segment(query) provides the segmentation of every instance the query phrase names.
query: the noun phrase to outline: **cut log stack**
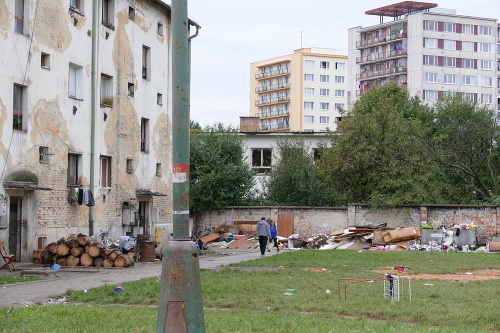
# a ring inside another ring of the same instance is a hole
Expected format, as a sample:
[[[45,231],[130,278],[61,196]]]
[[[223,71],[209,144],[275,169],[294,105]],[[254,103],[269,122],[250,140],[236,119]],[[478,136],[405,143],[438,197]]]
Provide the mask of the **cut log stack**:
[[[86,237],[76,237],[62,238],[57,242],[49,244],[44,251],[51,257],[53,263],[56,263],[61,266],[79,266],[112,267],[127,267],[135,265],[133,257],[128,254],[123,254],[120,252],[113,249],[107,248],[100,244],[91,242],[90,238],[85,236]]]

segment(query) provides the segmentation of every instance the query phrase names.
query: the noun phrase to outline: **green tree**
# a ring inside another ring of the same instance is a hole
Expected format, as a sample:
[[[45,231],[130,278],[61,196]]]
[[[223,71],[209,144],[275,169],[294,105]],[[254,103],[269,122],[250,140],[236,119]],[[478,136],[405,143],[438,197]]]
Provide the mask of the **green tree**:
[[[394,206],[411,203],[445,203],[447,193],[444,189],[445,175],[440,175],[438,165],[429,159],[427,151],[422,147],[420,138],[428,133],[428,125],[432,120],[432,115],[417,97],[410,97],[407,90],[394,83],[371,87],[354,105],[352,110],[344,115],[337,131],[330,135],[331,148],[323,148],[317,165],[323,186],[329,190],[330,204],[337,205],[358,202],[368,203],[374,206]]]
[[[254,173],[244,158],[243,144],[236,130],[230,126],[225,128],[221,123],[205,127],[203,131],[191,130],[190,155],[190,207],[194,220],[193,234],[197,234],[200,230],[201,224],[201,216],[204,211],[214,209],[221,209],[231,205],[242,205],[252,186]]]
[[[456,203],[491,203],[496,204],[500,203],[499,191],[500,173],[500,154],[498,144],[500,137],[500,132],[494,112],[488,107],[469,100],[464,100],[456,93],[454,97],[445,98],[437,102],[434,109],[435,113],[432,124],[433,132],[424,146],[430,151],[432,159],[440,163],[444,171],[453,182],[454,187],[460,189],[463,195]]]
[[[282,138],[277,141],[277,146],[274,152],[273,160],[276,161],[270,174],[269,180],[265,182],[267,190],[266,200],[269,204],[278,205],[303,206],[317,206],[321,205],[326,201],[321,189],[320,183],[316,173],[313,153],[306,147],[302,137],[296,137],[292,138]]]

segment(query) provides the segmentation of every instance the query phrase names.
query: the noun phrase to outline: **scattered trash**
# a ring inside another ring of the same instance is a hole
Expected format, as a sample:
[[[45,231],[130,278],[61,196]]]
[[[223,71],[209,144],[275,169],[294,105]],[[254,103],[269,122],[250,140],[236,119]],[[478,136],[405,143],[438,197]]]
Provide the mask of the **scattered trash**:
[[[87,293],[87,289],[85,289],[84,292]]]
[[[424,286],[433,286],[434,284],[425,283]]]
[[[56,304],[66,302],[66,297],[64,297],[60,299],[54,298],[50,299],[47,303],[48,304]]]
[[[282,294],[285,295],[289,295],[287,296],[293,295],[295,294],[288,292],[285,293]]]
[[[473,275],[473,273],[469,272],[464,273],[467,275]]]
[[[161,277],[159,276],[157,277],[156,278],[156,282],[160,282],[161,281]]]
[[[268,308],[267,306],[268,310],[272,310],[272,307],[268,306]]]
[[[330,294],[331,292],[328,288],[326,291],[327,294]]]
[[[53,264],[51,267],[51,270],[60,270],[61,266],[57,264]]]
[[[288,289],[287,292],[299,292],[299,290],[295,289]]]
[[[122,286],[117,286],[116,288],[115,286],[113,290],[116,292],[122,291],[125,290]]]

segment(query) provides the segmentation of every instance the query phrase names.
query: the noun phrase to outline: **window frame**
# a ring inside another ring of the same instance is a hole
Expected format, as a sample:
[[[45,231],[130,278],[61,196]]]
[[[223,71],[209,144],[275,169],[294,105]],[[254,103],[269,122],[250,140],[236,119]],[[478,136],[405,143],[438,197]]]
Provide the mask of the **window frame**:
[[[320,88],[320,96],[324,97],[328,97],[329,95],[330,89],[324,88]]]
[[[329,62],[327,61],[320,61],[320,68],[323,69],[329,69]]]
[[[320,102],[320,110],[323,111],[328,111],[329,109],[329,103],[327,102]]]
[[[330,81],[329,79],[330,75],[320,75],[320,82],[323,83],[329,83]]]
[[[314,74],[304,74],[304,81],[307,82],[314,82]]]
[[[68,97],[74,99],[79,100],[83,100],[83,67],[73,63],[69,63],[68,86]]]
[[[446,84],[456,84],[456,75],[454,74],[444,74],[443,83]]]
[[[17,130],[22,131],[24,130],[24,124],[23,124],[26,105],[26,86],[14,83],[13,88],[13,122],[12,126],[13,130]]]
[[[112,165],[111,160],[112,162],[111,156],[100,155],[100,177],[99,179],[101,188],[102,187],[111,187],[112,183]]]
[[[257,174],[264,174],[270,172],[272,168],[272,164],[273,160],[272,155],[272,148],[251,148],[251,165],[252,169],[257,170]]]
[[[140,151],[146,153],[150,152],[149,151],[149,119],[147,118],[141,117],[141,142]]]
[[[78,181],[82,174],[81,169],[82,157],[82,153],[69,151],[68,153],[68,157],[67,180],[67,184],[70,185],[79,185]]]
[[[315,64],[314,60],[305,60],[304,65],[305,68],[310,69],[314,68],[314,62]]]
[[[345,97],[345,90],[341,89],[335,89],[335,97]]]
[[[346,83],[345,82],[345,76],[335,76],[335,83],[340,84]]]
[[[304,124],[313,124],[314,122],[314,116],[308,115],[304,115]]]
[[[304,90],[304,95],[307,96],[314,96],[314,88],[305,87]]]

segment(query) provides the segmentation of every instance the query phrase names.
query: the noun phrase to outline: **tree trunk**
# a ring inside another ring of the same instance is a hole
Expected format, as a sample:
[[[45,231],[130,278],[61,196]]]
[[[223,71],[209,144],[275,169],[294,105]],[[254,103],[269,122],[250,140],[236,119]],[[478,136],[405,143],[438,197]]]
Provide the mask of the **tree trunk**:
[[[80,259],[81,264],[84,266],[89,266],[93,265],[93,262],[94,258],[92,257],[87,253],[83,253]]]
[[[57,260],[57,264],[60,266],[67,266],[67,259],[65,256],[64,258],[60,258]]]
[[[77,238],[80,245],[83,246],[87,245],[89,242],[89,238],[85,236],[83,237],[79,237]]]
[[[118,251],[114,251],[112,252],[108,255],[108,259],[112,261],[120,254]]]
[[[57,250],[57,254],[59,257],[63,257],[67,256],[70,250],[70,247],[64,243],[58,245]]]
[[[80,258],[76,256],[72,255],[71,255],[67,257],[67,266],[72,266],[70,267],[77,266],[80,264]]]
[[[70,248],[74,248],[80,246],[80,245],[77,239],[75,238],[73,239],[71,239],[66,242],[66,243]]]
[[[54,254],[58,253],[57,252],[58,245],[56,243],[52,243],[48,245],[48,249],[50,252],[50,253]]]
[[[95,258],[94,261],[94,266],[98,268],[102,267],[103,266],[103,262],[105,260],[99,257],[97,258]]]
[[[75,247],[70,250],[72,256],[78,257],[81,256],[84,252],[84,248],[82,247]]]
[[[103,259],[103,267],[113,267],[113,261],[109,259],[105,259],[104,261]]]
[[[125,254],[120,254],[115,258],[113,262],[115,267],[128,267],[133,265],[133,260],[128,254],[124,255]]]
[[[99,247],[98,247],[94,245],[90,245],[87,250],[87,253],[92,257],[98,257],[100,255],[100,251]]]

